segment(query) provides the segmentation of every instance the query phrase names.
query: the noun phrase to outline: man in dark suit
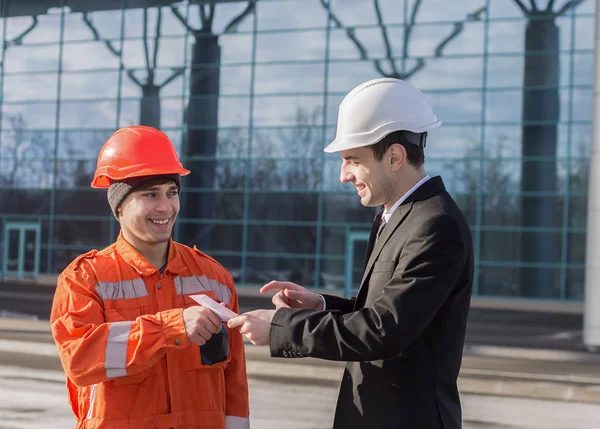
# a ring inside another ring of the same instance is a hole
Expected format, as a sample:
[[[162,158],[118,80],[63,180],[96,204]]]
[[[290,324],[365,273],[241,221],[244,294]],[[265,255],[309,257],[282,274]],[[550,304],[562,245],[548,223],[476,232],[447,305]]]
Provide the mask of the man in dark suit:
[[[261,291],[278,290],[273,300],[278,310],[258,310],[241,315],[229,321],[229,327],[237,326],[254,344],[269,344],[272,357],[311,357],[348,362],[342,380],[334,422],[334,429],[391,428],[406,429],[461,429],[461,408],[457,385],[473,281],[473,254],[470,230],[460,210],[446,190],[440,177],[429,178],[423,167],[425,142],[428,130],[441,125],[422,94],[404,81],[393,79],[377,79],[358,86],[347,95],[340,106],[336,139],[324,150],[340,153],[343,160],[340,179],[355,186],[364,206],[384,206],[375,218],[368,246],[368,257],[358,296],[352,299],[315,294],[300,286],[287,282],[270,282]]]

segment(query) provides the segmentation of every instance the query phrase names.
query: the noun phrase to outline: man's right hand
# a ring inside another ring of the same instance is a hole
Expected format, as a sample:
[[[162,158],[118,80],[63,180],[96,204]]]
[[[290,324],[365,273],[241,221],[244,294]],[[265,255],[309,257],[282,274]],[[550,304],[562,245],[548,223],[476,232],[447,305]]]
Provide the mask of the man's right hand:
[[[186,333],[187,336],[190,342],[202,346],[210,339],[212,335],[220,332],[222,323],[221,319],[212,311],[202,306],[194,306],[183,309],[183,317]]]
[[[323,301],[320,296],[308,290],[301,286],[291,282],[275,281],[271,281],[260,289],[260,293],[264,293],[275,290],[279,292],[273,296],[272,301],[276,308],[301,308],[317,310],[323,310]]]

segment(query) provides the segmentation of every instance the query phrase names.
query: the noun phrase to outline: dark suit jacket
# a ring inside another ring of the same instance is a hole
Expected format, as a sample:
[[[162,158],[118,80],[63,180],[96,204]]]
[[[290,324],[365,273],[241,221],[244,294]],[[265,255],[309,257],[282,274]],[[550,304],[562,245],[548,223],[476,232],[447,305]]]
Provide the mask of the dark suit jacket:
[[[325,295],[328,310],[282,309],[277,311],[272,322],[270,337],[271,356],[280,357],[313,357],[331,360],[348,361],[341,384],[334,424],[335,429],[387,428],[412,429],[461,429],[461,410],[457,381],[460,368],[473,281],[473,254],[470,230],[460,210],[446,190],[440,177],[434,177],[423,184],[398,207],[375,244],[367,263],[358,295],[354,300]]]

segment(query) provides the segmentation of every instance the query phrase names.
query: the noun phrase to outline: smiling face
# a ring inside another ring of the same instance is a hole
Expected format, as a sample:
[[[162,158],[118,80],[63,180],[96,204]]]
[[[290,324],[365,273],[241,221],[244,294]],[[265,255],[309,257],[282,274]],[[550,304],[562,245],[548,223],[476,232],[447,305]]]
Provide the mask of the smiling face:
[[[341,169],[340,180],[344,183],[351,182],[356,188],[362,205],[368,207],[372,207],[384,205],[394,198],[394,192],[396,186],[389,163],[386,157],[381,161],[377,161],[374,157],[373,151],[368,147],[362,147],[343,151],[340,154],[343,159]]]
[[[124,238],[138,250],[150,246],[168,243],[174,223],[180,208],[179,189],[173,180],[159,178],[144,183],[128,195],[118,209],[119,220]]]

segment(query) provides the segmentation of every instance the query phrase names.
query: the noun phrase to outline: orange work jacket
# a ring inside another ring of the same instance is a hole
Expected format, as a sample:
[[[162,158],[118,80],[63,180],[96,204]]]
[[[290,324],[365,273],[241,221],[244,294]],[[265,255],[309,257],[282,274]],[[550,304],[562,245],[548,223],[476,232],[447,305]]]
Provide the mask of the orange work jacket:
[[[237,296],[231,275],[213,259],[201,252],[170,240],[167,268],[161,274],[120,235],[114,244],[100,251],[94,250],[77,258],[59,276],[51,314],[52,331],[66,375],[69,400],[77,421],[76,429],[145,429],[190,428],[245,429],[249,427],[249,404],[243,340],[238,330],[224,327],[221,334],[213,336],[203,347],[189,343],[185,331],[181,309],[197,304],[188,295],[204,293],[239,313]],[[211,356],[203,351],[214,338],[218,341],[216,349],[221,349],[220,358],[214,360],[214,343],[211,347]]]

